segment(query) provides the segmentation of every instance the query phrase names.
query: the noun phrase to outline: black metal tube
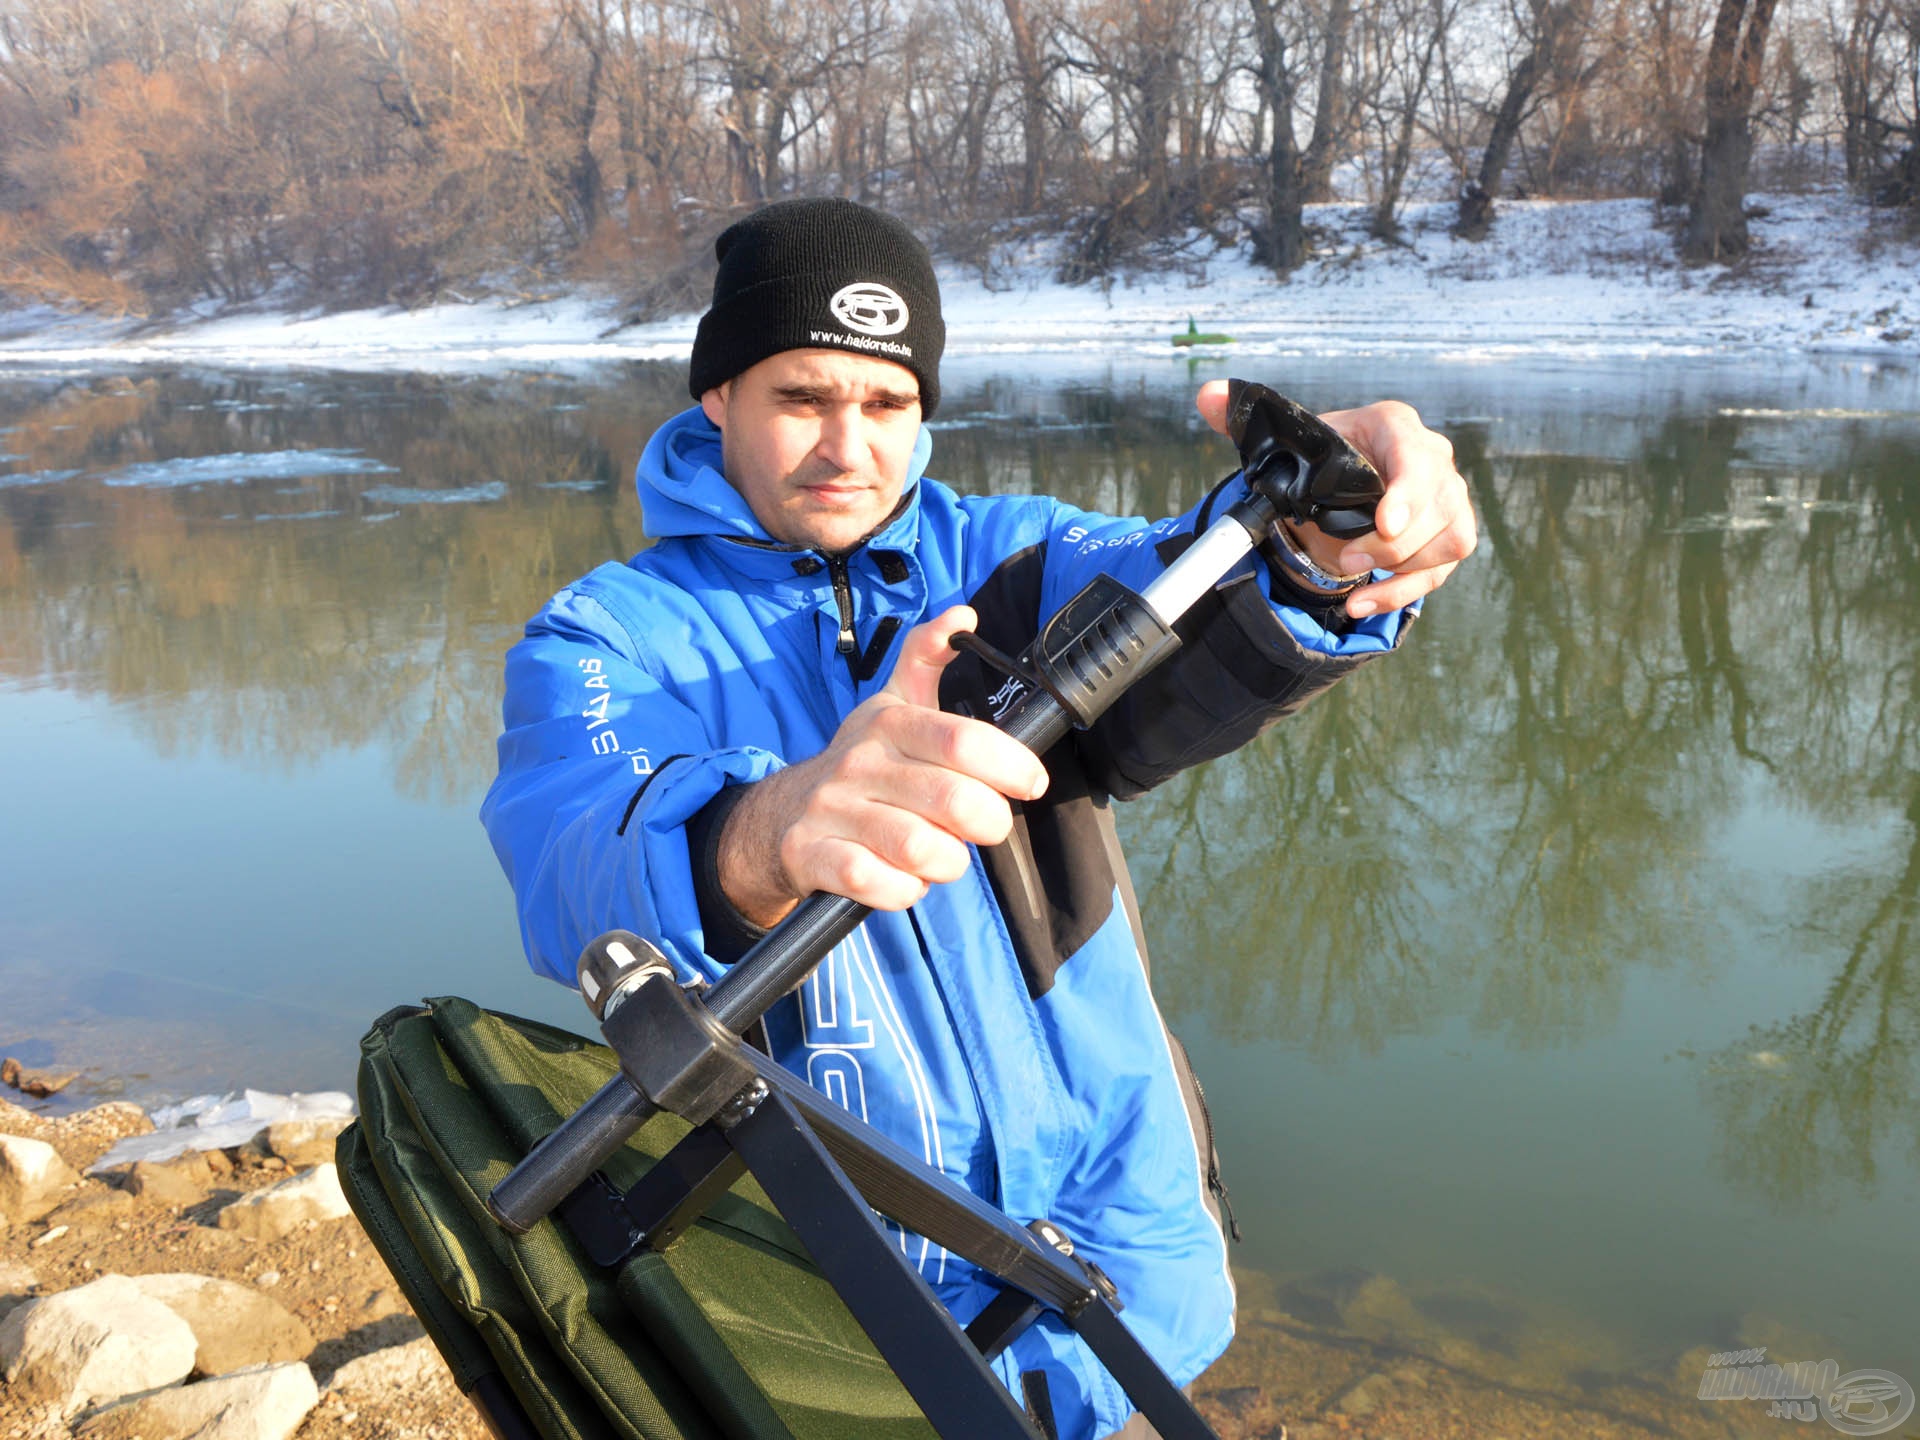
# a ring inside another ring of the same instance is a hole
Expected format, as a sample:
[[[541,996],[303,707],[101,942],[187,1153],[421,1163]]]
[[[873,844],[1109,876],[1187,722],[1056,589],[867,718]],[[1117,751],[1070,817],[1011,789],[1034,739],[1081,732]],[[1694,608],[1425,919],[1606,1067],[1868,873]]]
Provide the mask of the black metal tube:
[[[551,1132],[492,1190],[487,1201],[488,1209],[502,1226],[516,1234],[525,1233],[606,1162],[657,1110],[622,1074],[616,1074],[583,1106]]]
[[[714,984],[704,998],[709,1010],[734,1033],[743,1033],[778,1000],[798,985],[822,958],[871,914],[871,908],[845,897],[817,891],[802,900]]]
[[[622,1075],[616,1075],[583,1107],[542,1140],[491,1192],[487,1205],[496,1219],[513,1233],[525,1233],[613,1155],[657,1109]],[[870,915],[871,908],[842,896],[817,891],[803,900],[711,987],[705,998],[710,1011],[734,1033],[743,1033],[783,996],[799,985],[827,953]],[[1070,729],[1069,713],[1048,693],[1038,692],[1022,697],[1000,727],[1036,753],[1042,753]]]
[[[841,896],[817,892],[804,899],[721,977],[705,995],[707,1007],[734,1033],[744,1033],[772,1004],[802,982],[825,955],[871,914],[871,908]],[[1070,729],[1070,715],[1050,694],[1039,692],[1026,695],[999,725],[1002,730],[1040,755]]]

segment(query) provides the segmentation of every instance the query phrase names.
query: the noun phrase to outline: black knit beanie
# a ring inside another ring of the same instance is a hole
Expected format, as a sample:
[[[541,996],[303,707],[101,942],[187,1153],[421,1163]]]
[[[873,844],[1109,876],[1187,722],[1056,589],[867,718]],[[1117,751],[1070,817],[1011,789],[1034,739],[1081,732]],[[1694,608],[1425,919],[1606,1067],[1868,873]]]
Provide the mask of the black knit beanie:
[[[931,416],[939,403],[938,366],[945,339],[938,287],[928,251],[901,221],[843,198],[786,200],[764,207],[727,228],[716,240],[717,269],[711,306],[699,323],[691,359],[689,390],[695,399],[773,354],[797,348],[837,348],[898,363],[918,377],[923,416]]]

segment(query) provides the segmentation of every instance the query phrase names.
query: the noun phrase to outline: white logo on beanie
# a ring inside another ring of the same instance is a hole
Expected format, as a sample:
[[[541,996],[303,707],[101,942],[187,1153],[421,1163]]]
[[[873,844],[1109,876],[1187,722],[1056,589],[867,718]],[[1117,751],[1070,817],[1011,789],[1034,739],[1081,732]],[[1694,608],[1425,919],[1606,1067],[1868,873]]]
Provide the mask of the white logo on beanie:
[[[870,336],[891,336],[905,329],[909,320],[908,307],[900,295],[889,287],[876,282],[857,282],[841,288],[830,300],[829,307],[835,318],[848,329]]]

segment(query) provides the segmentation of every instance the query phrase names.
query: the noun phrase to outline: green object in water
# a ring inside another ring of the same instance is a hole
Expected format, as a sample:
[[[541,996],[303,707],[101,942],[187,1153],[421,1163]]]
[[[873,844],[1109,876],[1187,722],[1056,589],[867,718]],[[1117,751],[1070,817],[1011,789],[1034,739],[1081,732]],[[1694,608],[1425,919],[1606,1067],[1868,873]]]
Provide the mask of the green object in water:
[[[1177,334],[1172,337],[1172,344],[1178,347],[1188,347],[1198,345],[1211,345],[1232,343],[1232,337],[1223,333],[1213,332],[1199,332],[1193,318],[1189,316],[1188,330],[1183,334]]]

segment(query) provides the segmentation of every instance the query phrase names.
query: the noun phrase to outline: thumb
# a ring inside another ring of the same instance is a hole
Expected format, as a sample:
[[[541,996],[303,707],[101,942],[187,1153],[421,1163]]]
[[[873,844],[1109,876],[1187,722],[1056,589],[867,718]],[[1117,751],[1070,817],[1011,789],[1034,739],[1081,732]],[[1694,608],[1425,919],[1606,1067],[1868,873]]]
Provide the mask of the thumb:
[[[957,653],[950,646],[950,637],[960,631],[971,631],[977,627],[977,614],[968,606],[955,606],[910,631],[904,639],[898,660],[884,692],[908,703],[931,709],[939,708],[938,686],[941,673]]]
[[[1209,427],[1219,434],[1226,435],[1229,404],[1229,392],[1228,381],[1214,380],[1205,383],[1196,395],[1196,408]]]

